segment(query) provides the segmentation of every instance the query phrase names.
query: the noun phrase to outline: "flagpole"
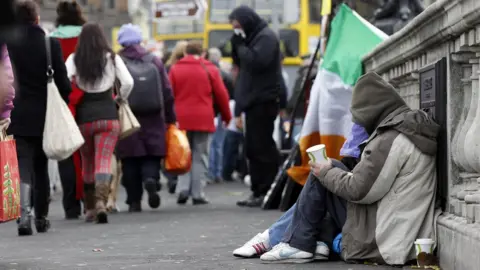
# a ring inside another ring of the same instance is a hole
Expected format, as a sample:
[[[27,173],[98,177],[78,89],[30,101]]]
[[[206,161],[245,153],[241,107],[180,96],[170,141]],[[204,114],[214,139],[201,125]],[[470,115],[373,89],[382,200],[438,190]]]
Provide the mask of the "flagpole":
[[[301,96],[307,92],[306,85],[307,87],[307,81],[313,69],[317,55],[319,56],[320,60],[319,67],[326,49],[327,39],[328,38],[327,34],[329,19],[331,12],[331,0],[323,0],[321,13],[322,17],[320,37],[314,52],[310,57],[309,62],[309,66],[306,75],[302,81],[301,92],[297,99],[293,110],[290,117],[290,128],[288,132],[287,139],[289,141],[291,140],[293,132],[293,128],[295,124],[295,116],[300,106],[301,102]]]

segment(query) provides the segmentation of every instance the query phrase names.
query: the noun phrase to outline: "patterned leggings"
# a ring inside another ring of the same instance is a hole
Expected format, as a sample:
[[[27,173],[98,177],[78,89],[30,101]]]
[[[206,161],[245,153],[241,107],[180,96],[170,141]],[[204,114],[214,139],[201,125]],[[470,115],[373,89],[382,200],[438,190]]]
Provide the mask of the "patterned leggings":
[[[85,144],[80,149],[82,160],[82,171],[84,183],[91,184],[95,182],[95,175],[99,174],[104,175],[112,175],[111,166],[111,161],[113,154],[120,132],[119,120],[100,120],[92,122],[86,123],[79,126],[81,132],[85,140]]]

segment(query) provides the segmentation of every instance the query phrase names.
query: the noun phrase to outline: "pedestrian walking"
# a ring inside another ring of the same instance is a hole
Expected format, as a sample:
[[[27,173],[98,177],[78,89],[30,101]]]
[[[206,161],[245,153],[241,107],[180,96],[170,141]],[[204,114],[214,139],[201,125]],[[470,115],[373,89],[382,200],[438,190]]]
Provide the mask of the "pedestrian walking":
[[[206,169],[201,158],[208,153],[208,136],[215,131],[214,118],[214,104],[217,104],[224,123],[228,124],[231,118],[228,101],[228,93],[223,83],[219,70],[215,65],[201,57],[202,51],[201,43],[193,42],[189,42],[185,50],[185,57],[172,66],[169,75],[174,95],[176,113],[180,129],[186,130],[192,152],[192,167],[190,172],[179,177],[179,182],[177,186],[178,200],[178,204],[185,204],[191,195],[194,204],[208,204],[203,191],[203,181],[206,174]]]
[[[124,60],[134,79],[134,86],[129,98],[129,104],[141,126],[140,131],[120,141],[117,148],[117,155],[122,161],[123,182],[127,193],[127,202],[130,212],[138,212],[142,210],[141,205],[143,191],[144,187],[148,194],[148,203],[151,208],[158,208],[160,204],[160,197],[158,193],[160,189],[160,179],[161,161],[166,155],[166,140],[165,136],[167,125],[175,125],[176,121],[172,91],[164,66],[160,59],[141,46],[142,38],[141,29],[137,26],[129,24],[121,27],[118,34],[118,41],[123,47],[119,54]]]
[[[27,0],[16,3],[18,20],[22,23],[21,29],[23,36],[22,42],[15,42],[7,44],[13,66],[14,66],[18,88],[14,103],[14,109],[11,115],[11,123],[7,133],[15,135],[21,184],[21,217],[18,223],[18,235],[32,235],[31,218],[31,190],[33,185],[33,202],[35,213],[35,228],[41,233],[49,231],[50,223],[47,218],[49,210],[50,188],[48,174],[48,161],[42,147],[43,135],[46,111],[47,95],[47,56],[46,41],[50,42],[52,67],[55,71],[54,80],[63,99],[68,102],[68,97],[71,90],[59,42],[54,39],[46,39],[45,33],[39,25],[39,8],[35,1]]]
[[[263,203],[263,198],[268,191],[277,173],[279,165],[279,152],[273,138],[274,122],[279,112],[280,102],[284,93],[279,41],[275,33],[270,29],[265,21],[253,10],[246,6],[240,6],[232,11],[229,18],[234,29],[234,33],[231,39],[233,49],[232,58],[239,69],[235,87],[235,121],[238,128],[246,131],[246,154],[249,161],[252,194],[248,199],[237,202],[239,206],[259,207]],[[241,117],[243,111],[247,116],[244,124]]]
[[[223,170],[223,146],[225,137],[226,129],[222,123],[222,119],[218,112],[214,112],[216,113],[215,117],[216,129],[212,137],[210,144],[209,159],[208,166],[208,175],[210,179],[215,182],[223,182],[222,172]],[[208,60],[212,63],[218,68],[222,78],[222,80],[229,94],[229,97],[233,95],[234,88],[233,84],[233,80],[230,74],[224,71],[220,67],[220,63],[222,56],[221,51],[217,48],[210,48],[206,56]]]
[[[169,72],[171,67],[178,61],[184,57],[185,50],[188,43],[187,41],[178,41],[175,46],[168,59],[165,66],[167,73]],[[178,180],[178,176],[167,172],[164,169],[163,173],[166,177],[168,181],[168,190],[170,194],[174,194],[175,193]]]
[[[178,41],[175,46],[171,53],[169,58],[167,62],[166,63],[167,72],[169,72],[171,67],[184,57],[186,47],[188,43],[187,41]]]
[[[81,170],[81,164],[80,151],[77,151],[73,156],[58,162],[58,168],[63,194],[62,201],[66,219],[78,219],[81,214],[81,200],[83,197],[83,182]],[[74,1],[61,1],[57,6],[56,30],[50,36],[57,39],[60,43],[64,61],[74,52],[78,42],[78,37],[86,20],[79,5]],[[70,103],[78,96],[82,94],[81,90],[73,86],[70,98]],[[75,111],[71,112],[75,115]]]
[[[76,119],[86,143],[80,148],[82,163],[82,171],[84,183],[85,195],[86,221],[90,222],[96,220],[97,223],[108,223],[106,207],[110,185],[112,178],[111,161],[120,131],[119,117],[113,95],[116,79],[120,84],[116,98],[120,103],[119,97],[127,99],[133,86],[133,79],[119,55],[114,54],[100,26],[94,22],[84,25],[80,34],[76,51],[68,57],[66,64],[69,78],[74,81],[83,92],[82,96],[74,106],[76,107]]]

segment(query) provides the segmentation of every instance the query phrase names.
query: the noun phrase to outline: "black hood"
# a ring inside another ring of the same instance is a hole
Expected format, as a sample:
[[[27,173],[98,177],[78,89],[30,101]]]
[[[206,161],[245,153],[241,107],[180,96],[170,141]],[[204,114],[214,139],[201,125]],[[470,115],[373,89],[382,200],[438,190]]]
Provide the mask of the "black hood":
[[[243,29],[248,39],[250,39],[256,35],[259,31],[266,27],[267,27],[267,23],[251,8],[247,6],[243,5],[234,9],[229,16],[229,21],[236,20],[239,22]]]

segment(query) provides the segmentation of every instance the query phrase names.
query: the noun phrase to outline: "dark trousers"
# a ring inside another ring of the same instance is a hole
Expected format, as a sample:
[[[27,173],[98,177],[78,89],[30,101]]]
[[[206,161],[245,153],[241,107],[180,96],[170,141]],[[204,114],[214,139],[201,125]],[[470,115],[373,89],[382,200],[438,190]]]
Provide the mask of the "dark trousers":
[[[62,202],[66,217],[67,216],[77,216],[81,215],[81,201],[76,199],[76,173],[74,164],[73,157],[58,162],[59,173],[62,186],[63,194]]]
[[[178,176],[170,173],[163,169],[163,173],[167,179],[167,183],[169,187],[170,186],[177,185],[178,181]]]
[[[246,169],[246,161],[243,152],[244,138],[243,133],[227,130],[224,141],[223,146],[223,178],[228,181],[231,181],[233,172],[236,170],[243,176],[247,174]]]
[[[329,212],[332,222],[327,223],[336,227],[337,232],[341,232],[346,220],[346,201],[327,190],[316,178],[312,173],[310,175],[297,201],[293,218],[284,235],[282,242],[287,243],[296,248],[307,252],[314,253],[316,249],[316,242],[325,225],[324,219]],[[346,171],[349,171],[347,167],[338,161],[334,160],[333,163],[334,167],[340,168]]]
[[[147,156],[143,157],[134,157],[126,158],[122,159],[122,183],[126,189],[127,195],[127,199],[126,203],[130,204],[134,202],[139,202],[142,200],[143,190],[143,183],[147,180],[154,180],[158,182],[160,178],[161,161],[161,157],[153,156]]]
[[[245,126],[246,130],[245,140],[246,146],[246,153],[249,163],[251,182],[251,189],[255,197],[265,196],[273,182],[279,168],[279,152],[273,138],[274,122],[278,114],[278,102],[274,101],[272,102],[259,104],[249,108],[246,112],[246,122]]]
[[[31,137],[15,136],[19,170],[21,183],[32,186],[32,193],[33,203],[31,203],[34,207],[36,219],[37,218],[47,217],[48,213],[50,196],[50,187],[48,173],[48,160],[43,150],[42,143],[43,137]]]

